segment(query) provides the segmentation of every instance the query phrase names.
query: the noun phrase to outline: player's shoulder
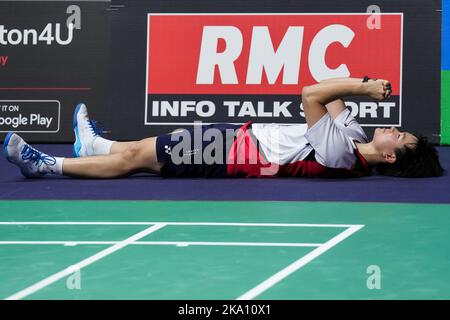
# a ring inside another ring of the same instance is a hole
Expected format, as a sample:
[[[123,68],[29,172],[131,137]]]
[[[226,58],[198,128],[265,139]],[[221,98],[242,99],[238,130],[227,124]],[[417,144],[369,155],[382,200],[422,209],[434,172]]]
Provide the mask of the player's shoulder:
[[[351,113],[349,109],[346,109],[338,115],[334,120],[336,126],[343,131],[343,132],[351,141],[356,140],[362,143],[367,143],[368,139],[364,130],[359,123]]]

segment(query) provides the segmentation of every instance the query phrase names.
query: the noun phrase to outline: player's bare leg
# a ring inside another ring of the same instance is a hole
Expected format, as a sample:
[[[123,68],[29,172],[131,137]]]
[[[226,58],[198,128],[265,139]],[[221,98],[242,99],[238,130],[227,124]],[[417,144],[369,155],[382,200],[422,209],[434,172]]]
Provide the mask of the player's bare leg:
[[[132,141],[122,142],[109,140],[102,137],[101,132],[97,127],[96,121],[93,121],[89,119],[88,111],[86,105],[81,102],[76,108],[74,114],[74,123],[75,141],[73,149],[74,149],[74,157],[81,157],[105,155],[120,153],[124,152],[131,148],[134,148],[136,145],[141,146],[147,142],[151,145],[154,144],[153,138],[144,139],[139,141]]]
[[[97,156],[77,158],[66,158],[54,157],[43,153],[35,149],[24,141],[21,137],[14,133],[9,133],[5,141],[3,148],[3,153],[8,161],[18,166],[26,177],[33,178],[40,177],[49,173],[64,175],[73,177],[92,178],[113,178],[126,176],[138,172],[146,172],[159,173],[162,166],[157,160],[156,145],[156,138],[145,139],[132,144],[123,151],[118,153],[101,156]]]
[[[116,144],[115,150],[108,155],[79,158],[65,158],[63,164],[63,174],[75,177],[108,178],[120,177],[139,172],[144,172],[159,173],[162,165],[158,163],[156,151],[156,136],[138,141]]]
[[[131,147],[135,144],[139,142],[140,141],[133,141],[121,142],[115,141],[112,145],[110,150],[110,154],[113,154],[122,152]],[[151,139],[153,138],[148,138]]]

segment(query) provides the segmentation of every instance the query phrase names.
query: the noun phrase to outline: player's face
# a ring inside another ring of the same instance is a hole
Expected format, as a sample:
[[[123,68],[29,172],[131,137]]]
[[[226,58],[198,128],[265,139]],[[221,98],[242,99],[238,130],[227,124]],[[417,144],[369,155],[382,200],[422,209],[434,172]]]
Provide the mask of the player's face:
[[[408,132],[400,132],[395,126],[390,128],[377,128],[374,133],[373,142],[377,149],[382,152],[389,153],[395,153],[395,149],[402,148],[409,144],[413,144],[417,143],[417,138],[412,134]]]

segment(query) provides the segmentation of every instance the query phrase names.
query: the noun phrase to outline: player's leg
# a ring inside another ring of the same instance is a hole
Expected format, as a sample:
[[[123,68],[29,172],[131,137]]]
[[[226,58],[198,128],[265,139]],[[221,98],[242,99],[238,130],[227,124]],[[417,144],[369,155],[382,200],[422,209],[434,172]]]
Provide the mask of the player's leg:
[[[157,161],[156,144],[156,138],[145,139],[134,144],[122,152],[103,156],[86,157],[73,159],[54,157],[43,153],[35,149],[26,143],[21,137],[16,134],[8,134],[3,147],[3,153],[7,160],[18,166],[26,177],[40,177],[48,173],[87,178],[112,178],[125,176],[137,172],[148,172],[159,173],[161,166]]]
[[[77,177],[106,178],[112,178],[125,176],[139,172],[144,172],[159,173],[162,165],[158,161],[156,151],[156,136],[138,141],[120,144],[121,151],[116,150],[108,155],[88,157],[78,158],[65,158],[63,164],[63,174],[68,176]]]
[[[134,145],[135,144],[139,142],[140,141],[130,141],[122,142],[114,141],[112,145],[111,144],[110,154],[113,154],[123,152]]]
[[[75,158],[82,157],[104,155],[119,153],[124,152],[128,149],[133,147],[136,144],[140,142],[137,141],[120,142],[106,139],[101,136],[102,132],[97,126],[97,122],[89,118],[88,111],[86,105],[80,102],[75,109],[73,122],[75,137],[75,142],[73,148]]]
[[[124,151],[141,141],[128,141],[124,142],[114,141],[111,146],[109,154],[119,153]],[[180,130],[177,130],[170,133],[171,134],[178,131]],[[149,138],[145,139],[142,140],[153,139],[155,138],[153,138]]]

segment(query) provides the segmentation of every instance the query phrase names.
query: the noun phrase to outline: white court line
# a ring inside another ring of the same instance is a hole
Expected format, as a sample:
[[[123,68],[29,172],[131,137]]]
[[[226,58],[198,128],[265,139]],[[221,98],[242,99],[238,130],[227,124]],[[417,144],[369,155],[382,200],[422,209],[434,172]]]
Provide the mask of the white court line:
[[[365,225],[354,225],[346,230],[334,237],[321,246],[317,248],[280,271],[245,293],[235,300],[248,300],[253,299],[279,282],[308,263],[336,245],[340,242],[354,233],[361,229]]]
[[[128,245],[165,245],[188,246],[192,245],[197,246],[251,246],[284,247],[318,247],[324,244],[316,243],[274,243],[252,242],[202,242],[180,241],[134,241]],[[63,245],[67,246],[86,245],[111,245],[121,243],[116,241],[0,241],[0,245]]]
[[[162,224],[169,225],[192,226],[244,226],[267,227],[319,227],[342,228],[349,228],[355,225],[339,224],[300,224],[278,223],[243,223],[199,222],[0,222],[0,225],[147,225]]]
[[[16,293],[6,298],[6,300],[18,300],[24,298],[53,283],[97,261],[121,249],[135,241],[144,237],[164,227],[166,224],[158,223],[120,242],[85,259],[78,263],[68,267],[32,285],[27,288]]]

